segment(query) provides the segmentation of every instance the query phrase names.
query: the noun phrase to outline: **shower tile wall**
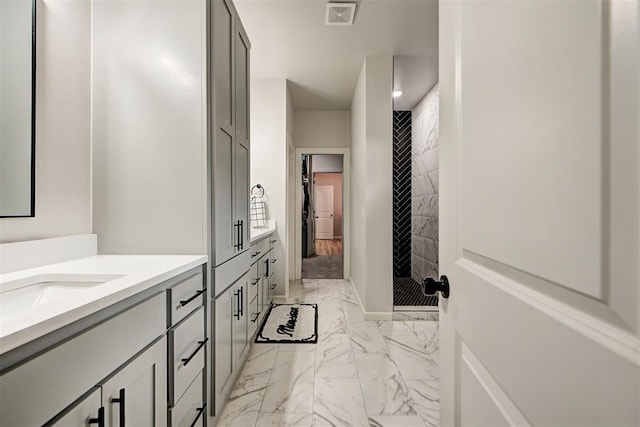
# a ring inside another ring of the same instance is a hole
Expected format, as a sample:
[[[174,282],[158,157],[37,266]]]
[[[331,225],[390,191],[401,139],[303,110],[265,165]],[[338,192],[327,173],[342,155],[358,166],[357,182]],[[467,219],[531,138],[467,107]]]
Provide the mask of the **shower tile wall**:
[[[438,114],[439,110],[439,89],[437,83],[412,111],[412,196],[411,275],[416,281],[420,281],[424,276],[438,277],[438,224],[439,140]]]
[[[411,135],[412,131],[411,120],[412,111],[393,111],[393,118],[393,246],[393,277],[411,277],[411,205],[412,175],[411,171],[412,161]]]

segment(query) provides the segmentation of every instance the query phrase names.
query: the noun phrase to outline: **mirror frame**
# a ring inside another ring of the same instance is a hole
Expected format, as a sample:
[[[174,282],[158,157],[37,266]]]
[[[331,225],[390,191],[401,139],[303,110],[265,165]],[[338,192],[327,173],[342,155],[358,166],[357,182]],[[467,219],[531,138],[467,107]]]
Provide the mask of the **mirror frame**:
[[[30,210],[28,214],[20,215],[0,215],[0,218],[14,218],[35,217],[35,197],[36,187],[35,183],[36,173],[35,149],[36,141],[36,27],[36,5],[38,0],[31,0],[32,8],[32,20],[31,31],[32,35],[31,40],[31,74],[31,160],[30,165],[31,169],[30,202]]]

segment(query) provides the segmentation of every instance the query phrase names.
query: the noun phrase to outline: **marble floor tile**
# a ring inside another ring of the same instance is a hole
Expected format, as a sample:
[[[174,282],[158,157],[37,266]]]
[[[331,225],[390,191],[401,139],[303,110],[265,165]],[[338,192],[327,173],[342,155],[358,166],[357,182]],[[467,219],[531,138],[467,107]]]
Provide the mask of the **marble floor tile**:
[[[261,413],[258,418],[256,423],[256,427],[284,427],[288,426],[303,427],[313,427],[313,414],[275,414]]]
[[[438,353],[437,349],[431,349],[431,353],[427,353],[427,346],[420,341],[419,337],[412,335],[398,336],[391,337],[385,336],[385,340],[393,359],[397,365],[405,379],[438,379],[438,365],[437,361]]]
[[[236,385],[227,401],[217,422],[216,426],[221,427],[254,426],[259,414],[266,390],[266,385],[261,388],[246,391],[243,386]]]
[[[348,323],[357,322],[365,322],[364,315],[360,306],[357,302],[353,303],[345,301],[343,301],[343,310]]]
[[[352,348],[355,353],[388,353],[389,351],[382,334],[374,322],[366,322],[349,322],[349,335],[352,342]]]
[[[349,335],[331,335],[325,340],[318,343],[316,351],[316,359],[315,374],[316,378],[353,378],[357,379],[357,371],[353,356]]]
[[[314,425],[322,426],[326,425],[331,426],[355,427],[362,426],[367,426],[367,415],[362,397],[360,382],[356,379],[328,378],[316,378],[314,389]]]
[[[342,308],[318,306],[318,331],[319,339],[323,340],[330,336],[336,334],[341,335],[347,333],[347,326],[344,312]]]
[[[315,352],[279,352],[267,388],[262,405],[261,411],[267,413],[312,413],[313,407]]]
[[[395,362],[391,359],[389,354],[364,354],[357,356],[356,362],[364,399],[368,414],[383,415],[417,415],[408,389]]]
[[[369,427],[425,427],[425,424],[420,416],[397,416],[379,415],[374,416],[369,416]]]
[[[435,427],[439,425],[439,382],[437,379],[433,380],[406,380],[407,386],[415,403],[415,407],[427,426],[431,427]]]

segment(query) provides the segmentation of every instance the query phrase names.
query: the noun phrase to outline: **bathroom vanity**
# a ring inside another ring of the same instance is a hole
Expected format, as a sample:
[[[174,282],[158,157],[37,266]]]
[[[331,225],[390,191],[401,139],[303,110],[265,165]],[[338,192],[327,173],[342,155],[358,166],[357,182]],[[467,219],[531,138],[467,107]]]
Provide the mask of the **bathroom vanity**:
[[[139,425],[160,426],[205,425],[206,395],[206,344],[209,338],[206,333],[206,256],[190,255],[92,255],[83,258],[0,274],[0,426],[47,425]]]

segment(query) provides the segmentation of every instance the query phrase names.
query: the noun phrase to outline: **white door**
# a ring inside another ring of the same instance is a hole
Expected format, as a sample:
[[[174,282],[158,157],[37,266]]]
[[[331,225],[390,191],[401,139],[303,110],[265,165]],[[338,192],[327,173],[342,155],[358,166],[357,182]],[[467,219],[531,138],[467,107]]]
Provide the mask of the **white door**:
[[[317,185],[314,187],[315,213],[315,239],[333,239],[333,232],[334,190],[333,186],[321,186]]]
[[[440,271],[449,277],[452,295],[440,302],[441,425],[538,425],[542,426],[613,425],[640,425],[639,264],[639,78],[639,1],[440,1]]]

